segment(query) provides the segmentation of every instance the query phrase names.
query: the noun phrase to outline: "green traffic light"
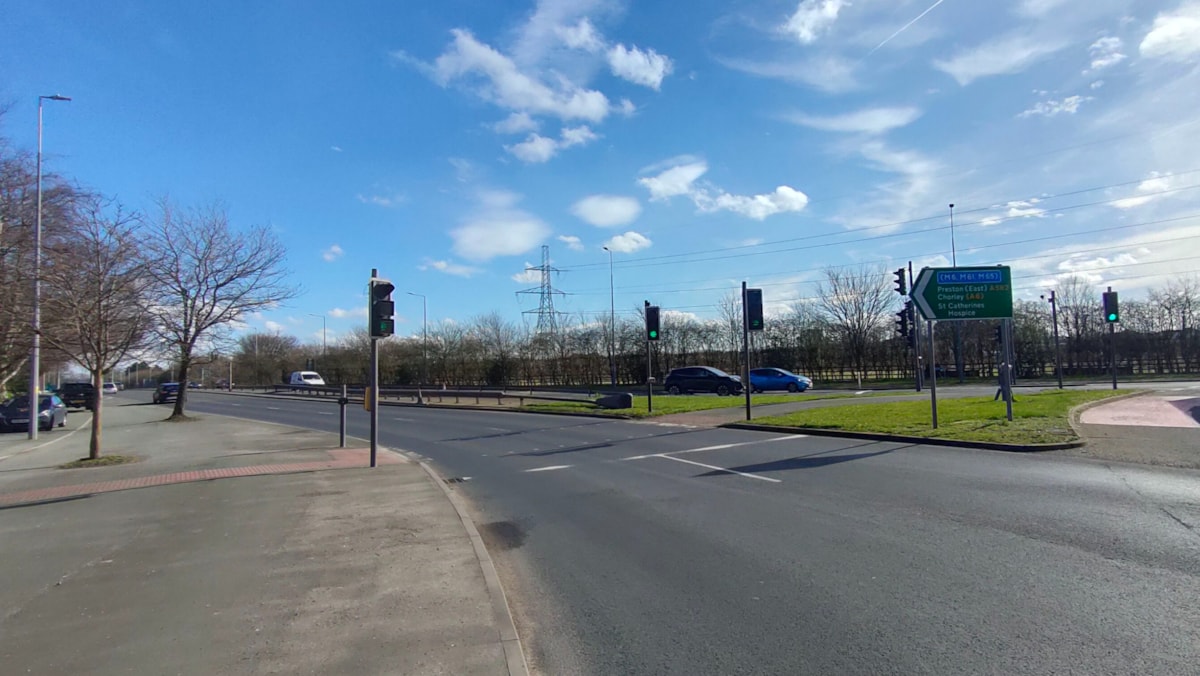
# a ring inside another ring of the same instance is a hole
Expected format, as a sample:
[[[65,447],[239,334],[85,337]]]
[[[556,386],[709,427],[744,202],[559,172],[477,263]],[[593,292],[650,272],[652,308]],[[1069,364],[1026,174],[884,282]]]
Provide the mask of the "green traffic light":
[[[1109,313],[1107,317],[1108,322],[1113,322],[1117,321],[1117,315],[1114,313]]]
[[[652,338],[657,338],[658,334],[658,332],[654,330],[651,330],[648,335]]]

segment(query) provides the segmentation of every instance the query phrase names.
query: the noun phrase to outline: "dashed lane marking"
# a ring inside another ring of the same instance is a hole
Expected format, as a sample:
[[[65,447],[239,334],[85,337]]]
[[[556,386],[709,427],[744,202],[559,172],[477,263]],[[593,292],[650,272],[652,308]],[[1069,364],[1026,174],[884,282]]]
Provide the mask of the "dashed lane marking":
[[[564,469],[571,467],[571,465],[554,465],[552,466],[548,466],[528,469],[523,471],[527,473],[549,471]]]

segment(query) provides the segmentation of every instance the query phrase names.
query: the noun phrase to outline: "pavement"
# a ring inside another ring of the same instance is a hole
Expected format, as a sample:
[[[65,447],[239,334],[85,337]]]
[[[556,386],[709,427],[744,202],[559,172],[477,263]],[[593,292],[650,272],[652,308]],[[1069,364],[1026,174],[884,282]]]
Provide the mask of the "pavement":
[[[1200,396],[1185,390],[1166,390],[1148,395],[1125,399],[1090,408],[1082,412],[1075,426],[1078,433],[1088,441],[1086,447],[1070,450],[1069,454],[1083,457],[1124,462],[1135,462],[1172,467],[1200,469]]]
[[[138,404],[149,392],[129,392],[106,400],[105,453],[137,455],[140,463],[63,471],[54,466],[86,455],[89,415],[70,414],[69,425],[30,443],[20,434],[0,434],[0,651],[3,673],[64,674],[188,673],[207,674],[305,673],[334,674],[520,674],[526,669],[495,570],[459,496],[435,480],[414,460],[385,450],[372,470],[364,448],[338,449],[335,434],[204,414],[192,422],[165,423],[166,407]]]
[[[430,462],[462,492],[502,578],[533,672],[545,674],[1117,674],[1195,674],[1200,647],[1200,472],[1045,454],[1032,455],[710,428],[662,421],[622,421],[486,411],[388,407],[380,411],[380,442]],[[334,403],[200,393],[191,396],[191,409],[329,431],[337,424]],[[367,419],[359,407],[350,407],[350,433],[365,436]]]

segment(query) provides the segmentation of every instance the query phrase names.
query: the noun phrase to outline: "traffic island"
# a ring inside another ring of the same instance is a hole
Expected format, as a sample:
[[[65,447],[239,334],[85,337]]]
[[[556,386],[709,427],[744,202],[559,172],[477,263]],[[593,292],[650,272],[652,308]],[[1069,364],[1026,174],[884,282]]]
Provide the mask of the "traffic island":
[[[1071,413],[1076,407],[1127,393],[1117,391],[1055,391],[1019,396],[1013,409],[1014,421],[1007,421],[1004,402],[985,397],[945,400],[938,403],[940,427],[932,429],[929,403],[920,401],[893,402],[843,407],[817,408],[745,422],[726,424],[731,428],[831,436],[1012,451],[1043,451],[1075,448],[1084,444],[1071,425]]]

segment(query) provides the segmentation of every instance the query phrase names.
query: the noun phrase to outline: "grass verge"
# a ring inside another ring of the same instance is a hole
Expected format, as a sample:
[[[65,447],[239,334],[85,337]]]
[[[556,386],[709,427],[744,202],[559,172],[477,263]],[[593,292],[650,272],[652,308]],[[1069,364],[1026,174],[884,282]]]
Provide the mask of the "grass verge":
[[[740,395],[727,397],[684,395],[660,395],[653,398],[653,412],[647,411],[647,396],[633,396],[633,408],[614,410],[602,409],[589,402],[542,402],[523,406],[521,410],[536,412],[577,413],[597,414],[640,418],[744,406],[744,397]],[[825,399],[849,398],[856,396],[850,392],[821,392],[815,393],[764,395],[753,395],[753,405],[765,405]]]
[[[1078,405],[1127,393],[1120,390],[1098,391],[1052,391],[1034,394],[1017,393],[1013,408],[1014,421],[1006,421],[1006,408],[1003,401],[994,401],[989,397],[953,399],[938,401],[939,429],[931,429],[931,414],[929,401],[910,401],[810,409],[789,414],[755,419],[755,423],[803,428],[829,429],[956,440],[1019,444],[1061,443],[1078,439],[1068,422],[1069,411]]]
[[[86,458],[82,458],[74,461],[59,465],[58,469],[66,469],[85,468],[116,465],[138,462],[138,458],[134,456],[116,455],[104,455],[96,459]]]

